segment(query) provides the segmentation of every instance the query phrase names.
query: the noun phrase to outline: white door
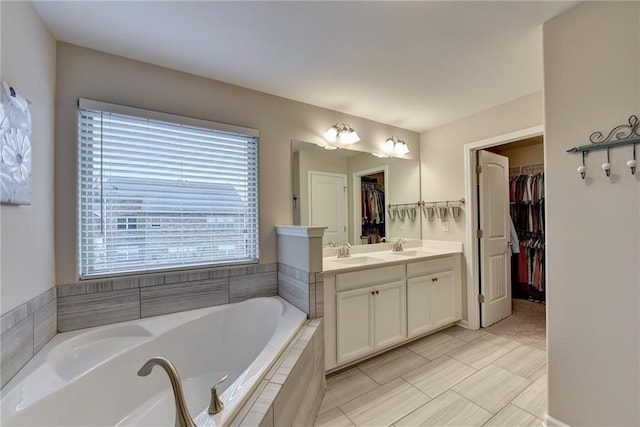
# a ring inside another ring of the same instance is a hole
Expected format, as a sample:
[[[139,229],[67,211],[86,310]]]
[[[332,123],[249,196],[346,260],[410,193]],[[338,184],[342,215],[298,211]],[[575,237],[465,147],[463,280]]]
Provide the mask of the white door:
[[[403,341],[406,337],[406,289],[404,281],[395,282],[376,286],[372,289],[374,305],[374,345],[376,350],[392,345],[398,342]]]
[[[336,321],[337,343],[337,363],[340,364],[370,353],[374,350],[373,323],[373,288],[365,288],[350,291],[340,292],[336,293]]]
[[[431,319],[430,310],[429,284],[430,276],[422,276],[407,279],[407,319],[408,336],[411,337],[417,336],[434,329]]]
[[[346,218],[346,199],[347,195],[346,190],[347,186],[346,179],[346,175],[332,174],[310,171],[309,174],[310,196],[309,225],[314,226],[322,226],[327,227],[323,237],[323,244],[327,244],[332,240],[338,244],[342,243],[347,241]]]
[[[485,301],[481,304],[481,326],[486,327],[498,321],[511,315],[511,265],[509,244],[510,240],[509,205],[509,173],[508,158],[487,151],[479,150],[478,162],[481,168],[478,176],[479,228],[482,232],[482,236],[479,240],[480,252],[480,292]]]

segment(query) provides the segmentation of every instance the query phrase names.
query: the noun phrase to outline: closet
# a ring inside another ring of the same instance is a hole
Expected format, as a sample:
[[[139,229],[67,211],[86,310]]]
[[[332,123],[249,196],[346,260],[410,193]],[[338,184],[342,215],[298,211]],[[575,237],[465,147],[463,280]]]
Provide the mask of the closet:
[[[512,238],[511,276],[512,286],[512,298],[527,299],[532,301],[545,302],[545,207],[545,187],[543,141],[541,136],[495,147],[487,150],[509,158],[510,169],[509,194],[511,219],[517,236],[517,241]]]
[[[385,236],[385,204],[384,181],[384,172],[373,174],[360,177],[361,185],[361,216],[362,220],[361,235],[361,243],[367,244],[380,243]]]

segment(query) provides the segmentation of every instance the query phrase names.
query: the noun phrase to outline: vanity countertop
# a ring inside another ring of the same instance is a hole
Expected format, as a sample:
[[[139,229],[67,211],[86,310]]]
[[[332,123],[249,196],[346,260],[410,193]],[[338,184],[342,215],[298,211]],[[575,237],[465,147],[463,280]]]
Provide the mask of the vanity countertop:
[[[452,242],[420,240],[406,242],[404,246],[404,250],[399,252],[393,252],[391,243],[383,244],[355,246],[351,248],[351,256],[347,258],[337,258],[337,250],[333,249],[325,249],[323,260],[323,273],[328,274],[340,273],[374,267],[379,267],[416,261],[448,255],[462,253],[462,243],[458,242]]]

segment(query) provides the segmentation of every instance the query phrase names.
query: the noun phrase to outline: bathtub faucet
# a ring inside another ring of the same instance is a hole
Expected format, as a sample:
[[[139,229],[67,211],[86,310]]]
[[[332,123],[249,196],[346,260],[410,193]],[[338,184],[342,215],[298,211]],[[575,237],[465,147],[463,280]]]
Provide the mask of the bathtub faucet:
[[[198,427],[190,415],[187,407],[185,401],[181,383],[179,376],[174,366],[167,358],[161,357],[153,357],[146,362],[137,372],[138,376],[146,376],[150,374],[154,366],[158,365],[162,367],[168,375],[173,389],[176,409],[175,427]]]

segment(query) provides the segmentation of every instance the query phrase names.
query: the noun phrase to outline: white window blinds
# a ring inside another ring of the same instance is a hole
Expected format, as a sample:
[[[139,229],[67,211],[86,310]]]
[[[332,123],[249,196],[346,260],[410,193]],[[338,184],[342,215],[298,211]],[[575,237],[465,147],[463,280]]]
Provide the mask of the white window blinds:
[[[258,258],[258,189],[257,184],[258,162],[258,131],[87,100],[79,100],[79,263],[81,278],[191,267],[255,262]]]

